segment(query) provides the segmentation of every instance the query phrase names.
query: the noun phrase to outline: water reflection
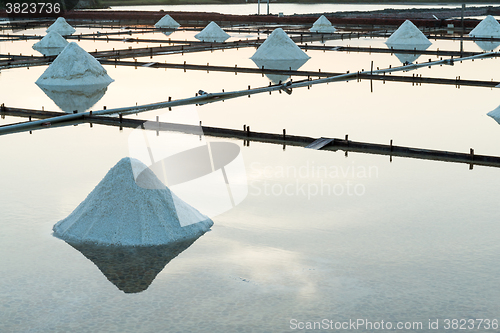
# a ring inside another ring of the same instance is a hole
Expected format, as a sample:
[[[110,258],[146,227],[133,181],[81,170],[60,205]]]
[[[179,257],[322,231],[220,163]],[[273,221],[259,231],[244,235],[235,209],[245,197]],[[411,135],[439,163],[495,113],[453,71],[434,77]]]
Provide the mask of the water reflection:
[[[486,114],[496,121],[496,122],[500,124],[500,106]]]
[[[125,246],[108,246],[89,244],[81,244],[66,242],[79,251],[88,259],[92,261],[111,283],[113,283],[117,288],[125,293],[138,293],[147,289],[158,275],[170,261],[176,257],[194,243],[197,238],[167,245],[143,247]]]
[[[278,60],[260,59],[252,59],[252,60],[256,65],[259,68],[278,70],[297,70],[305,64],[309,59]],[[287,81],[290,75],[282,74],[284,75],[278,74],[265,74],[268,79],[274,84],[278,84],[279,82],[283,82]]]
[[[415,62],[422,54],[417,51],[424,51],[429,48],[430,44],[407,44],[389,43],[385,44],[390,48],[396,50],[412,50],[416,52],[412,53],[395,53],[394,55],[399,59],[402,64],[411,64]]]
[[[84,112],[88,110],[92,107],[103,97],[107,90],[109,84],[103,85],[86,85],[64,86],[43,86],[36,83],[52,101],[62,110],[66,112],[72,113],[75,111],[80,112]]]
[[[493,51],[500,46],[500,42],[479,41],[475,41],[475,43],[484,51],[488,51],[486,52]]]

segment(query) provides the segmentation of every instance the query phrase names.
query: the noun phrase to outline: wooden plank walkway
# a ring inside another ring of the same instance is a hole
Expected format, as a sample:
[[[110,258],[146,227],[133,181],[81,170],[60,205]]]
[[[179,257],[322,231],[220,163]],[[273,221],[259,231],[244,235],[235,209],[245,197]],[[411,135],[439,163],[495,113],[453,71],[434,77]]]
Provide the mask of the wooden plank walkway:
[[[477,165],[500,168],[500,156],[479,155],[475,154],[473,149],[466,153],[398,146],[393,145],[392,140],[389,145],[348,140],[346,135],[346,139],[336,138],[321,138],[322,142],[328,141],[320,150],[353,152],[388,156],[410,158],[447,162],[468,164],[470,168]],[[250,131],[250,127],[245,125],[243,130],[202,126],[204,135],[209,136],[244,140],[247,146],[249,141],[283,145],[283,147],[290,146],[307,147],[319,140],[315,138],[290,135],[284,130],[282,134],[258,132]],[[86,115],[79,121],[72,120],[67,123],[60,123],[55,126],[73,125],[84,122],[124,128],[141,128],[158,132],[169,131],[174,131],[199,135],[199,126],[185,125],[126,118],[120,118],[105,116]],[[2,106],[0,110],[1,117],[8,116],[42,119],[50,118],[67,114],[62,112],[54,112],[8,107]]]

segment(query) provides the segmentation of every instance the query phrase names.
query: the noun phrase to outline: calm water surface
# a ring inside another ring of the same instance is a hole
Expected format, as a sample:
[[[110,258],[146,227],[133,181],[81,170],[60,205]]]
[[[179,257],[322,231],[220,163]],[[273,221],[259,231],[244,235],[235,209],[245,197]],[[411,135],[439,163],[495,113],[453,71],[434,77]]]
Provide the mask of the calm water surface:
[[[1,136],[0,182],[0,277],[0,332],[269,332],[310,331],[294,329],[299,322],[366,320],[373,322],[422,322],[422,326],[407,331],[429,332],[429,321],[437,321],[442,332],[447,319],[500,319],[498,282],[500,274],[499,215],[496,209],[500,189],[500,169],[421,160],[353,153],[322,151],[251,142],[249,148],[237,140],[207,138],[212,141],[229,141],[239,145],[244,162],[248,192],[246,199],[233,209],[213,218],[214,228],[169,262],[142,293],[124,293],[78,250],[51,235],[52,225],[69,215],[119,160],[129,154],[129,129],[83,124],[74,126]],[[204,125],[241,129],[244,123],[256,131],[295,134],[316,137],[343,137],[346,133],[353,140],[403,145],[466,152],[472,147],[477,154],[500,155],[500,126],[485,114],[500,105],[500,89],[462,87],[374,81],[372,93],[369,81],[332,83],[294,90],[292,95],[272,93],[198,106],[196,110]],[[211,92],[236,90],[268,85],[270,79],[259,75],[105,66],[114,81],[91,109],[112,108],[193,96],[200,89]],[[56,103],[34,84],[46,67],[3,70],[0,75],[0,102],[11,106],[58,111]],[[371,61],[382,68],[401,64],[395,55],[309,51],[311,58],[301,69],[341,72],[368,69]],[[500,81],[498,58],[402,73],[434,77]],[[253,48],[158,57],[155,61],[252,67]],[[0,43],[0,53],[31,53],[32,42]],[[87,50],[125,48],[129,44],[83,41],[78,44]],[[327,44],[383,47],[383,39],[332,41]],[[452,41],[434,41],[430,49],[459,50],[460,44]],[[161,110],[129,117],[154,119],[168,111]],[[177,31],[170,38],[192,38],[193,33]],[[465,50],[480,50],[473,42],[464,44]],[[0,125],[20,120],[7,116]],[[374,330],[362,325],[358,330],[367,333]],[[155,33],[153,38],[169,38]],[[116,268],[113,261],[107,268]]]

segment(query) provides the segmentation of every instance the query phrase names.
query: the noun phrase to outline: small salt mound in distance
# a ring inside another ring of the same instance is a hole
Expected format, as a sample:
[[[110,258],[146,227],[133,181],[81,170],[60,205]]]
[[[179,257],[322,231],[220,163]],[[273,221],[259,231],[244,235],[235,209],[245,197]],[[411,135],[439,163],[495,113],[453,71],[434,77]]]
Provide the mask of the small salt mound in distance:
[[[229,38],[230,36],[214,22],[212,21],[199,33],[195,35],[195,39],[196,38],[201,41],[208,42],[223,42]]]
[[[496,37],[500,37],[500,24],[493,16],[489,15],[479,23],[469,34],[469,36],[474,37],[480,37],[487,38]]]
[[[88,196],[67,218],[56,223],[53,228],[54,235],[68,242],[79,243],[91,243],[105,245],[130,246],[146,246],[165,245],[196,238],[208,231],[213,224],[211,220],[177,197],[157,179],[154,173],[138,160],[129,158],[123,158],[113,167],[96,187]],[[134,177],[134,169],[144,170],[141,174],[141,186],[138,186]],[[184,221],[194,222],[181,228],[180,219]]]
[[[403,44],[420,45],[430,45],[432,44],[422,32],[410,21],[406,20],[388,39],[386,43],[388,45],[399,45]]]
[[[63,36],[65,36],[72,35],[76,30],[70,25],[69,25],[63,17],[58,17],[56,21],[45,31],[48,32],[52,32],[50,31],[56,32]]]
[[[324,33],[332,33],[336,31],[336,30],[332,25],[330,21],[323,15],[320,18],[314,22],[313,26],[309,29],[311,32]]]
[[[52,31],[51,31],[38,42],[33,45],[33,49],[37,50],[40,48],[62,48],[67,47],[68,43],[59,33]]]
[[[158,21],[155,25],[156,28],[169,29],[176,29],[181,26],[180,25],[180,24],[174,20],[171,16],[167,14]]]
[[[251,59],[255,60],[259,59],[276,60],[290,60],[309,59],[310,57],[295,44],[285,32],[280,28],[276,28],[271,34],[257,50]]]
[[[500,124],[500,106],[498,107],[492,111],[490,111],[487,115],[494,119],[496,122]]]
[[[37,85],[42,86],[94,85],[109,85],[113,80],[109,76],[104,68],[95,58],[80,47],[75,42],[70,42],[48,68],[45,71],[36,82]]]

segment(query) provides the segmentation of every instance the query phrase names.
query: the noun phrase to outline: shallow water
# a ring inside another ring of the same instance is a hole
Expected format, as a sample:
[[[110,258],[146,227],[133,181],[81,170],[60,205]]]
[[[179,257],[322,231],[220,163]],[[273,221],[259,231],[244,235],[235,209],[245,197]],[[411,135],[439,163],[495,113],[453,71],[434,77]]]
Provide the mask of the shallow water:
[[[320,151],[251,142],[249,148],[237,140],[204,137],[209,141],[228,141],[240,145],[248,187],[248,197],[233,209],[214,217],[214,227],[166,265],[143,293],[122,293],[84,254],[50,234],[53,224],[69,215],[121,158],[129,155],[129,128],[81,125],[1,136],[0,247],[0,331],[5,332],[277,332],[298,331],[298,323],[328,320],[340,323],[362,319],[374,322],[422,322],[422,329],[410,329],[406,331],[429,331],[429,321],[438,321],[442,331],[447,319],[498,319],[500,313],[498,285],[499,268],[498,215],[496,208],[500,185],[496,168],[430,161],[355,153]],[[342,137],[348,133],[351,140],[402,145],[465,152],[472,147],[477,154],[500,155],[500,125],[485,114],[500,105],[500,90],[496,89],[374,81],[372,93],[369,81],[350,81],[293,90],[293,94],[263,94],[195,107],[204,125],[240,129],[246,123],[254,131],[295,134],[316,137]],[[236,90],[268,85],[269,79],[260,75],[105,66],[114,81],[92,109],[111,108],[193,96],[200,89],[210,92]],[[0,75],[0,103],[11,106],[58,111],[57,105],[34,84],[46,67],[3,70]],[[382,68],[401,64],[395,55],[308,51],[311,58],[301,69],[340,72],[368,69],[371,61]],[[500,81],[498,58],[397,74]],[[156,57],[153,61],[252,67],[253,48]],[[327,42],[332,45],[383,47],[385,39],[363,39]],[[33,42],[0,43],[0,52],[28,53]],[[128,47],[125,43],[101,43],[88,41],[79,43],[88,51]],[[434,40],[430,49],[459,50],[459,42]],[[155,119],[168,111],[160,110],[128,117]],[[191,33],[177,31],[170,38],[192,38]],[[478,51],[476,44],[466,41],[464,49]],[[7,116],[0,125],[20,120]],[[371,332],[370,328],[362,324],[358,331]]]

